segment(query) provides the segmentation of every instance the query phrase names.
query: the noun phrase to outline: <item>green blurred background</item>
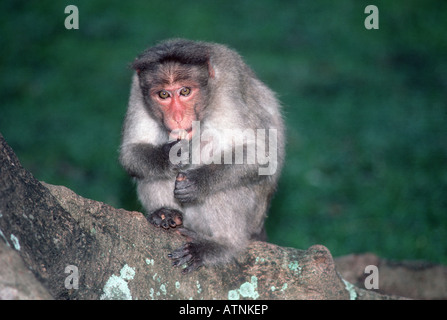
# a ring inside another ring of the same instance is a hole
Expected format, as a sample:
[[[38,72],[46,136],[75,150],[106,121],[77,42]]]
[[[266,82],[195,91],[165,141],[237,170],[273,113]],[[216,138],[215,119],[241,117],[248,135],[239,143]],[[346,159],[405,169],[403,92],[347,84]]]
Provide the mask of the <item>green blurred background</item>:
[[[132,183],[117,162],[121,126],[127,103],[131,73],[128,65],[143,49],[165,38],[179,37],[225,43],[239,51],[261,79],[277,92],[284,106],[288,142],[286,164],[267,222],[270,242],[303,249],[317,243],[327,246],[335,256],[353,253],[372,252],[391,259],[421,259],[447,264],[447,1],[259,1],[68,1],[35,1],[3,0],[0,4],[0,99],[0,131],[15,151],[24,166],[40,180],[69,187],[82,196],[131,210],[140,210]],[[364,9],[369,3],[379,7],[380,30],[366,30]],[[79,8],[79,30],[66,30],[64,8],[72,3]]]

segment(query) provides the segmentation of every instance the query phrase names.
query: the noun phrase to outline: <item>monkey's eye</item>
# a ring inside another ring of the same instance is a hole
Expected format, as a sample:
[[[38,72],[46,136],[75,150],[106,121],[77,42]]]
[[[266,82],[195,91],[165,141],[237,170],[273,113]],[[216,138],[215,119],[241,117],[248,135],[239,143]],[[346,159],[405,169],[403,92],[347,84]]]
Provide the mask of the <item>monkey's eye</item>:
[[[167,99],[170,95],[167,91],[163,90],[159,92],[158,95],[161,99]]]
[[[180,90],[180,95],[185,96],[187,96],[191,93],[191,89],[189,87],[185,87]]]

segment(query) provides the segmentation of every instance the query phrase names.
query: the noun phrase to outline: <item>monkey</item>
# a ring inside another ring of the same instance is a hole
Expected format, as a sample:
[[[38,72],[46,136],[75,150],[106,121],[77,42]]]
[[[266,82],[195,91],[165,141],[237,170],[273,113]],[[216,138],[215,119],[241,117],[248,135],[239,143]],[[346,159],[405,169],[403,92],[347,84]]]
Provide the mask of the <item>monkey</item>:
[[[267,240],[264,223],[272,196],[276,190],[284,158],[284,127],[280,104],[274,92],[258,79],[254,72],[236,51],[222,44],[181,39],[168,39],[148,48],[135,58],[130,67],[134,70],[128,106],[123,125],[119,160],[126,172],[136,181],[138,198],[146,212],[148,221],[157,227],[176,231],[185,237],[186,243],[168,254],[173,266],[180,267],[185,274],[204,266],[223,266],[235,260],[247,247],[250,242],[256,240]],[[267,129],[269,144],[265,149]]]

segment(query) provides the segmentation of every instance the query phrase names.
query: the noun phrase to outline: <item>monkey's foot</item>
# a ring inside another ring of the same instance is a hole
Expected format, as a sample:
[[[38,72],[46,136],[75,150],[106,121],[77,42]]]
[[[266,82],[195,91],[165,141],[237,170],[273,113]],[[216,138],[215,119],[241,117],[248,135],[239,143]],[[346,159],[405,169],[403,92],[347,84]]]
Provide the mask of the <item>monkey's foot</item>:
[[[173,260],[172,266],[184,266],[182,273],[185,274],[189,273],[203,266],[203,262],[200,256],[200,246],[197,244],[192,242],[188,242],[168,255],[169,259]]]
[[[147,218],[150,223],[158,227],[162,227],[165,229],[174,228],[178,226],[182,225],[183,216],[181,212],[177,210],[173,209],[165,208],[161,208],[151,213]]]

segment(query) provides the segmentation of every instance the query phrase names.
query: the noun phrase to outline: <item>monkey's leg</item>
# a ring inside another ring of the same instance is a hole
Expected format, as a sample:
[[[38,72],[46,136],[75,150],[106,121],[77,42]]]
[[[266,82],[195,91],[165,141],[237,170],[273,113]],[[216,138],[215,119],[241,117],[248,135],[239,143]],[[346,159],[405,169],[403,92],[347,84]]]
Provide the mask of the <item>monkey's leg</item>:
[[[220,251],[224,252],[228,251],[220,247],[220,245],[214,242],[210,241],[191,241],[193,242],[188,242],[168,255],[169,258],[173,261],[172,264],[174,266],[184,266],[182,273],[186,274],[198,269],[202,266],[206,264],[205,261],[210,254],[214,256],[220,255]]]
[[[178,231],[189,240],[189,241],[168,255],[168,257],[173,261],[171,265],[183,267],[182,273],[186,274],[198,269],[202,266],[207,265],[215,265],[228,262],[232,259],[235,254],[239,249],[231,246],[216,242],[204,236],[200,236],[193,231],[187,229],[183,227]]]
[[[220,192],[209,193],[201,202],[191,203],[183,205],[184,219],[184,226],[178,231],[187,238],[187,243],[170,254],[174,266],[184,266],[183,273],[188,273],[202,266],[222,265],[230,262],[240,254],[247,246],[251,239],[258,238],[262,231],[263,223],[268,203],[268,195],[269,189],[263,184],[251,184],[246,186],[238,187],[237,185]],[[176,183],[188,181],[188,177],[182,181],[183,176],[179,175]],[[185,189],[190,189],[186,184]]]
[[[201,258],[201,251],[204,249],[197,243],[189,242],[167,255],[173,261],[172,266],[185,266],[181,273],[186,274],[199,268],[204,264]]]
[[[173,228],[182,225],[183,221],[183,214],[179,211],[174,209],[166,208],[161,208],[157,210],[148,215],[147,220],[152,224],[158,227],[163,227],[164,229]]]

